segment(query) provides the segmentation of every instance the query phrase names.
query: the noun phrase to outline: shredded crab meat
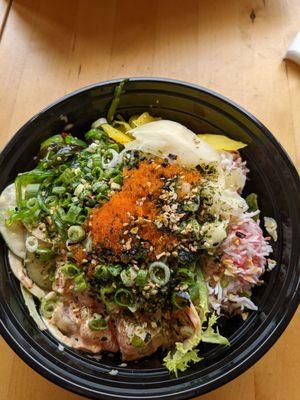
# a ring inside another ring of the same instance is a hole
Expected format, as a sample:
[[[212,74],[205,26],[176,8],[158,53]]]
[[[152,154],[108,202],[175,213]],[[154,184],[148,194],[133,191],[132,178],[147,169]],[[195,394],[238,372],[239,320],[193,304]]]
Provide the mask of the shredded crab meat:
[[[205,272],[211,307],[219,314],[223,310],[228,312],[239,311],[244,311],[244,309],[257,310],[257,306],[249,298],[251,292],[251,288],[262,283],[261,278],[266,269],[267,262],[267,258],[272,251],[272,249],[268,242],[263,236],[263,232],[259,226],[259,222],[254,220],[245,214],[242,219],[232,222],[229,224],[227,237],[220,247],[221,258],[220,263],[216,263],[212,257],[206,259]]]
[[[263,233],[258,222],[248,217],[246,217],[238,222],[229,225],[228,234],[220,249],[223,253],[222,260],[223,264],[227,265],[225,272],[228,276],[235,275],[241,282],[246,281],[255,284],[259,283],[259,277],[265,272],[266,258],[272,251],[271,247],[263,236]]]

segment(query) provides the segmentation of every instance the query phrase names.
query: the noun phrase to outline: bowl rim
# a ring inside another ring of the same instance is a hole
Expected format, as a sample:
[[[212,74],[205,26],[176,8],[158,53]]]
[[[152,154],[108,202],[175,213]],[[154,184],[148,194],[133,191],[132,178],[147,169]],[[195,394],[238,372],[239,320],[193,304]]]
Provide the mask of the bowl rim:
[[[213,381],[209,382],[205,387],[194,387],[174,393],[181,398],[189,398],[209,392],[225,384],[234,379],[255,364],[273,345],[281,335],[291,320],[297,309],[298,304],[300,300],[300,291],[299,291],[300,279],[299,278],[296,288],[289,300],[289,306],[286,310],[279,323],[273,330],[271,335],[263,341],[250,357],[239,364],[231,368],[230,373],[228,371]],[[186,82],[181,80],[159,77],[131,77],[128,82],[153,82],[164,83],[186,87],[214,97],[226,103],[251,120],[273,143],[281,154],[285,162],[288,166],[293,179],[298,185],[298,192],[300,195],[300,178],[296,168],[286,151],[272,133],[255,116],[233,101],[222,95],[212,90],[196,84]],[[37,361],[26,349],[22,348],[2,319],[0,313],[0,332],[4,340],[21,359],[34,370],[47,379],[65,389],[67,389],[74,393],[92,398],[99,398],[100,392],[94,393],[89,388],[89,394],[84,387],[69,381],[64,377],[60,376],[52,370]],[[65,95],[44,108],[36,114],[20,127],[10,140],[6,144],[0,154],[0,161],[4,160],[9,154],[19,140],[24,130],[43,114],[63,102],[84,92],[105,86],[118,84],[123,78],[118,78],[99,82],[88,85],[71,92]],[[146,397],[150,399],[159,397],[170,398],[174,396],[169,394],[161,394],[157,396]],[[106,393],[102,393],[103,398],[112,399],[118,397]],[[130,398],[122,395],[120,398]]]

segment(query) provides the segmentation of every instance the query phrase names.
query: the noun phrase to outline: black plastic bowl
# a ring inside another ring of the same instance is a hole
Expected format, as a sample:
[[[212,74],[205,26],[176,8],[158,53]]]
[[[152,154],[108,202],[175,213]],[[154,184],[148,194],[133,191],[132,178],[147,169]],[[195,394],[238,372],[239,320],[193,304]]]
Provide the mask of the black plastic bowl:
[[[278,241],[274,246],[274,257],[278,264],[275,270],[265,276],[266,284],[254,290],[254,300],[259,308],[245,323],[237,318],[220,320],[221,331],[229,337],[231,345],[226,347],[216,346],[203,346],[202,351],[204,359],[177,378],[161,366],[162,354],[157,354],[145,360],[119,367],[120,359],[107,357],[97,361],[84,354],[67,349],[60,351],[57,342],[46,332],[40,332],[28,314],[21,298],[18,283],[9,270],[6,245],[1,241],[0,276],[0,326],[3,337],[16,353],[35,370],[55,383],[80,394],[94,398],[111,399],[153,399],[157,398],[174,399],[186,399],[205,393],[227,382],[243,372],[261,357],[280,336],[295,312],[299,299],[299,279],[300,203],[299,178],[295,168],[281,146],[267,129],[249,113],[221,96],[201,87],[171,80],[150,79],[131,79],[126,86],[126,92],[121,99],[118,111],[125,117],[146,111],[158,116],[180,122],[197,132],[223,133],[248,144],[243,153],[251,171],[247,191],[254,191],[258,194],[260,207],[264,215],[274,217],[278,223]],[[37,154],[40,142],[51,135],[61,132],[65,125],[64,116],[74,125],[71,132],[80,135],[88,129],[92,121],[105,115],[118,80],[93,85],[70,94],[44,110],[22,127],[4,149],[0,159],[1,190],[16,177],[17,173],[34,167],[33,157]],[[119,370],[117,376],[108,373],[113,369]]]

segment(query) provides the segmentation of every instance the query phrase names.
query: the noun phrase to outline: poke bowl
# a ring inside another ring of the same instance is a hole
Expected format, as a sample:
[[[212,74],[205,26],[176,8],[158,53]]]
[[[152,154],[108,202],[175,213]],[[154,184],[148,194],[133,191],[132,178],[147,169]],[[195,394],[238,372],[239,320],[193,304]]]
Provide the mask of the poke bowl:
[[[299,176],[290,159],[271,133],[254,117],[239,106],[210,90],[184,82],[154,78],[133,78],[94,84],[65,96],[36,115],[17,132],[1,153],[1,213],[0,304],[0,332],[11,348],[30,366],[46,378],[67,389],[90,398],[187,399],[210,391],[236,377],[256,362],[276,341],[292,318],[299,301],[299,275],[300,203]]]

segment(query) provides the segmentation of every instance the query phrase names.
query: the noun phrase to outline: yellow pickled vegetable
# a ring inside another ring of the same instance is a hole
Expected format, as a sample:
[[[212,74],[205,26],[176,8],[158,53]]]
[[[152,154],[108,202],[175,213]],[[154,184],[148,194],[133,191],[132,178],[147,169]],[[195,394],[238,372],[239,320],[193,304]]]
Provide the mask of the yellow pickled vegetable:
[[[129,121],[130,126],[133,128],[134,128],[138,126],[143,125],[147,123],[155,121],[160,119],[161,118],[156,118],[151,116],[148,112],[144,112],[139,116],[136,115],[131,117]]]
[[[243,148],[247,146],[245,143],[231,139],[226,136],[222,135],[208,134],[198,134],[197,136],[205,141],[212,147],[216,150],[221,151],[236,151]]]
[[[131,130],[131,126],[127,122],[123,121],[115,120],[113,124],[114,125],[116,125],[118,130],[123,131],[121,132],[125,133],[130,130]]]
[[[104,132],[108,134],[108,136],[114,140],[118,143],[123,144],[125,144],[131,141],[133,139],[121,131],[106,123],[105,123],[101,125],[101,130],[102,128]]]

